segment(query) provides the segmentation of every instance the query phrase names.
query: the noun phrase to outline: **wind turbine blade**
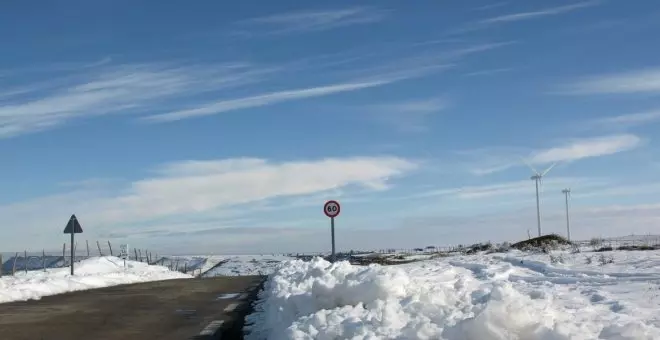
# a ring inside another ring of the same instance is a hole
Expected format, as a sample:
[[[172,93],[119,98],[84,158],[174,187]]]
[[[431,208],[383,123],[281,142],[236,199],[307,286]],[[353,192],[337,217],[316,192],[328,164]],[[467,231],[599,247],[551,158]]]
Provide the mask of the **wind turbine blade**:
[[[542,173],[541,176],[545,176],[557,163],[555,162]]]
[[[526,165],[537,175],[539,175],[539,172],[526,160],[522,157],[520,157],[521,161]]]

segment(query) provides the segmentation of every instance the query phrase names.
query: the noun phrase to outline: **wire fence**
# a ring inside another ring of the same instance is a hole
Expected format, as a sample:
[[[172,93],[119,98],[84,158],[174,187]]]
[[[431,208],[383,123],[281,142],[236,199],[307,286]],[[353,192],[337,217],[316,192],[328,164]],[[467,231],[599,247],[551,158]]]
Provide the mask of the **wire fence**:
[[[63,243],[62,247],[62,251],[48,251],[42,250],[37,252],[25,250],[23,252],[7,253],[0,253],[0,277],[4,275],[14,275],[19,272],[26,272],[40,270],[45,271],[49,269],[68,267],[71,265],[71,247],[70,243]],[[118,245],[114,245],[109,241],[83,241],[82,243],[76,242],[74,246],[74,255],[73,259],[74,263],[95,257],[110,256],[119,256],[120,251]],[[145,249],[133,248],[127,259],[152,264],[158,263],[160,259],[157,254]]]
[[[647,247],[648,248],[660,248],[660,236],[656,235],[650,235],[646,236],[626,237],[608,239],[594,238],[587,240],[574,241],[577,245],[584,247],[590,246],[596,248],[611,248],[614,250],[618,249]]]

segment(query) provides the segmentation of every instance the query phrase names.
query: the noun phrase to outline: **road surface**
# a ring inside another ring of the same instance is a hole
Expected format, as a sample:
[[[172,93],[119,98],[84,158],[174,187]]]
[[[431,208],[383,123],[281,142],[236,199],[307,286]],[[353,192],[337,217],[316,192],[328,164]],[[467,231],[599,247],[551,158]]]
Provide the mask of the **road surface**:
[[[199,279],[181,279],[117,286],[50,296],[37,300],[0,304],[0,338],[10,340],[32,340],[45,339],[62,340],[85,339],[157,339],[161,340],[176,339],[219,339],[240,339],[245,315],[264,278],[257,276],[236,276]]]

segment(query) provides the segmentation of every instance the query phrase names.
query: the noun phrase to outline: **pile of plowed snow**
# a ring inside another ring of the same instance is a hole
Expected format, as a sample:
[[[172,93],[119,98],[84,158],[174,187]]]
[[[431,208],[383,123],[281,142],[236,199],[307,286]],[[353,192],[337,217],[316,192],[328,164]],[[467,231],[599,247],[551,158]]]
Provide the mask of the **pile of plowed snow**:
[[[614,260],[601,265],[595,259],[590,263],[584,260],[584,254],[565,255],[564,263],[551,263],[548,255],[528,256],[519,251],[503,255],[462,256],[397,266],[352,266],[348,262],[330,263],[318,258],[310,262],[287,261],[272,275],[262,291],[254,313],[247,318],[247,339],[403,339],[496,340],[621,339],[660,339],[660,315],[656,312],[660,306],[660,257],[655,252],[639,252],[634,262],[631,253],[603,254]]]
[[[59,294],[67,292],[112,286],[122,284],[182,278],[191,278],[192,276],[169,270],[167,267],[150,265],[141,262],[131,261],[126,261],[126,268],[124,268],[124,261],[116,257],[107,256],[88,259],[74,265],[74,276],[70,276],[70,268],[59,268],[42,271],[17,272],[14,276],[4,276],[0,278],[0,303],[23,300],[38,299],[43,296]]]

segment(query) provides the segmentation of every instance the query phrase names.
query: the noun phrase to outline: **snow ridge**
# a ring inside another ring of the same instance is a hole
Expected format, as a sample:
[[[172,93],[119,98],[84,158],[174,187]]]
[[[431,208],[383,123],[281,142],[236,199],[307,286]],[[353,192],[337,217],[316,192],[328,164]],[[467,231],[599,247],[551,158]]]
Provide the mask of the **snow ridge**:
[[[122,284],[184,278],[191,278],[192,276],[174,271],[170,271],[167,267],[150,265],[145,263],[127,260],[125,270],[123,260],[113,256],[107,256],[87,259],[75,264],[75,275],[71,277],[69,268],[59,268],[40,271],[19,272],[12,276],[5,276],[0,278],[0,303],[15,301],[21,301],[33,299],[39,299],[43,296],[54,295],[67,292],[112,286]]]

